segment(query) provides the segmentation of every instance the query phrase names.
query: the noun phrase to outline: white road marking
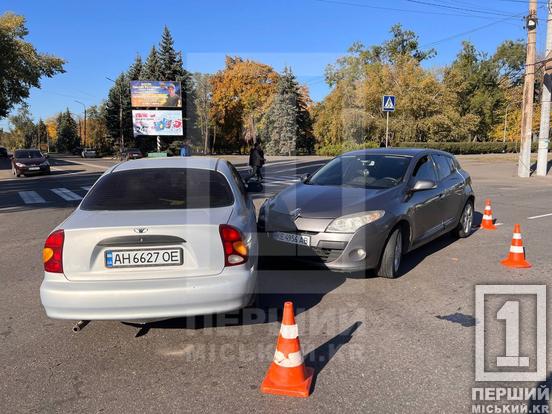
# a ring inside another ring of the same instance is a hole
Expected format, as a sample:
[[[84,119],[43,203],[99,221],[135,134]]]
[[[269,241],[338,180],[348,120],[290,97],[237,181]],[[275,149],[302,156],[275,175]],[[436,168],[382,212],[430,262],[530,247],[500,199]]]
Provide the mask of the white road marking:
[[[46,202],[37,192],[33,191],[20,191],[18,193],[21,198],[25,204],[31,204],[44,203]]]
[[[550,213],[546,214],[540,215],[528,217],[528,220],[536,219],[541,218],[552,216],[552,213]]]
[[[108,166],[96,164],[88,163],[80,161],[76,161],[72,160],[71,161],[76,163],[94,168],[100,169],[105,171],[106,170],[112,167],[112,165],[108,165]]]
[[[62,198],[67,201],[75,201],[82,200],[81,196],[65,188],[55,188],[50,190]]]
[[[88,192],[90,190],[91,186],[82,186],[81,188],[86,191]]]

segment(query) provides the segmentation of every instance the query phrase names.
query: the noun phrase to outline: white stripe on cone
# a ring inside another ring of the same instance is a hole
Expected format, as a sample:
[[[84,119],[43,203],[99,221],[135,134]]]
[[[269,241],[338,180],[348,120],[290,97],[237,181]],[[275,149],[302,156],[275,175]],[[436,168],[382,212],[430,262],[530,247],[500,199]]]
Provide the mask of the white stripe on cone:
[[[298,336],[298,327],[295,323],[295,325],[286,325],[282,324],[281,326],[280,333],[281,336],[286,339],[296,339]]]
[[[524,250],[523,246],[511,246],[510,249],[510,253],[524,253]]]
[[[520,240],[522,239],[521,234],[519,233],[514,233],[513,235],[513,239]]]
[[[486,208],[483,210],[491,210],[491,207],[492,206],[488,205],[484,207]]]
[[[492,220],[492,215],[483,215],[483,220]]]
[[[301,351],[289,353],[287,359],[284,354],[277,349],[274,356],[274,363],[282,367],[289,368],[293,368],[299,366],[303,364],[303,357]]]

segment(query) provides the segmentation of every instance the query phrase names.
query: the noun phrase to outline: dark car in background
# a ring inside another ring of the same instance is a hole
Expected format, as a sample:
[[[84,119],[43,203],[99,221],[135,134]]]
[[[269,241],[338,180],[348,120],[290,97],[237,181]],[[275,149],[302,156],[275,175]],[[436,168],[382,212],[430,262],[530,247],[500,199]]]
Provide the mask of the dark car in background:
[[[21,175],[42,174],[50,174],[50,164],[46,156],[36,149],[19,149],[14,152],[11,162],[12,164],[12,172],[14,176],[20,177]]]
[[[6,148],[4,147],[0,147],[0,158],[7,158],[8,156],[8,152]]]
[[[268,255],[288,256],[318,264],[334,270],[349,272],[375,269],[379,276],[393,278],[398,276],[402,255],[448,232],[453,232],[460,237],[467,237],[471,232],[474,213],[474,195],[469,174],[461,168],[454,156],[445,152],[421,149],[380,149],[356,151],[337,156],[311,176],[265,201],[259,212],[258,229],[265,234],[266,251]]]
[[[142,153],[139,149],[135,148],[131,148],[126,150],[123,152],[123,159],[128,161],[129,160],[134,159],[138,159],[143,158],[143,154]]]

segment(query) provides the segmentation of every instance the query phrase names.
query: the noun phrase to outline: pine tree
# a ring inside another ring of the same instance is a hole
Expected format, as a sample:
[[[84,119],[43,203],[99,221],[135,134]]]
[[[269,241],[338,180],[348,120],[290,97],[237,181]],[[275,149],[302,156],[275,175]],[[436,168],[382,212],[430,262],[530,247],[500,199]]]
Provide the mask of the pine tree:
[[[143,69],[143,63],[140,55],[138,54],[137,54],[134,62],[129,69],[127,73],[127,76],[130,81],[140,80]]]
[[[141,73],[141,80],[163,80],[161,76],[161,72],[160,61],[158,53],[155,47],[153,45],[147,58],[143,66]]]
[[[79,137],[77,124],[68,109],[64,112],[59,114],[57,122],[58,139],[57,140],[57,150],[61,152],[62,151],[69,151],[75,148],[79,145]]]
[[[122,104],[123,114],[122,121],[124,142],[125,146],[133,145],[134,141],[132,123],[132,117],[130,97],[129,79],[125,73],[121,73],[110,90],[107,98],[105,114],[105,121],[109,134],[114,141],[120,144],[121,131],[120,126],[120,104]]]
[[[181,62],[177,62],[177,53],[174,48],[174,41],[170,32],[167,26],[165,26],[159,46],[158,56],[159,58],[159,65],[161,77],[162,80],[177,80],[177,78],[181,73],[182,69]]]
[[[291,155],[296,152],[298,133],[297,115],[298,115],[296,98],[289,88],[290,86],[289,79],[282,79],[279,81],[276,95],[265,116],[262,136],[266,142],[265,147],[267,154],[274,155]]]

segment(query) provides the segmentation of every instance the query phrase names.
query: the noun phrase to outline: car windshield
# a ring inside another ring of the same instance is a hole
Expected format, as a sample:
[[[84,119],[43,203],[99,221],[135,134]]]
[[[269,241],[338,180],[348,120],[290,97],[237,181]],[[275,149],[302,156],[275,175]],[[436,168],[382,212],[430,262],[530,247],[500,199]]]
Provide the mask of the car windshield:
[[[345,155],[335,158],[313,175],[306,183],[312,185],[335,186],[343,186],[380,189],[393,187],[401,182],[405,174],[411,159],[411,156],[383,154],[365,154],[363,155]]]
[[[101,178],[85,197],[81,205],[82,210],[131,210],[198,209],[224,207],[232,205],[234,201],[233,193],[226,178],[218,172],[209,170],[176,168],[157,168],[153,169],[138,169],[111,173]]]
[[[15,158],[42,158],[43,156],[40,151],[36,150],[18,150],[16,151],[15,152]]]

